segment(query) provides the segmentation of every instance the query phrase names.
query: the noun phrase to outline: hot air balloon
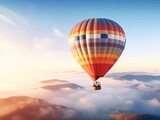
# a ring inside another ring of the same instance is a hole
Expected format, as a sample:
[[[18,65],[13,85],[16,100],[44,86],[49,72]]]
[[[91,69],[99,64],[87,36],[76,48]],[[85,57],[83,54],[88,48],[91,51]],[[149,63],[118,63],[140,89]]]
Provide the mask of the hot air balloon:
[[[111,68],[116,62],[120,56],[124,49],[126,41],[125,33],[124,32],[120,25],[112,20],[103,18],[93,18],[91,19],[83,20],[73,27],[73,28],[70,33],[69,38],[69,43],[70,49],[73,55],[77,61],[86,72],[87,72],[94,82],[93,87],[93,89],[97,90],[101,89],[101,85],[100,84],[97,80],[99,79],[97,78],[103,77]]]

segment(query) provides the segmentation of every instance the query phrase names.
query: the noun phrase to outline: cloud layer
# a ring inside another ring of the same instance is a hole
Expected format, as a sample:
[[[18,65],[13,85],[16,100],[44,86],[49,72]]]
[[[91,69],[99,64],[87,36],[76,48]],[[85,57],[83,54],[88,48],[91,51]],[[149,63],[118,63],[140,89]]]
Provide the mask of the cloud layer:
[[[159,115],[160,113],[160,98],[159,89],[160,85],[158,80],[148,81],[140,81],[136,79],[130,80],[120,80],[111,78],[101,78],[102,90],[98,91],[96,91],[92,90],[92,86],[91,81],[87,80],[86,73],[67,72],[62,74],[64,75],[62,76],[59,75],[55,78],[59,78],[61,79],[45,80],[35,84],[32,88],[28,88],[26,85],[26,90],[22,90],[14,94],[15,95],[26,95],[28,96],[40,98],[45,100],[53,104],[63,105],[66,106],[71,107],[82,112],[84,116],[88,116],[91,118],[93,117],[97,119],[106,120],[106,119],[111,120],[112,118],[112,114],[122,113],[131,114],[144,114]],[[82,89],[76,89],[72,85],[80,86],[85,87]],[[44,86],[51,86],[52,88],[53,89],[44,88]],[[58,85],[59,89],[55,89]],[[27,93],[25,92],[27,89]]]

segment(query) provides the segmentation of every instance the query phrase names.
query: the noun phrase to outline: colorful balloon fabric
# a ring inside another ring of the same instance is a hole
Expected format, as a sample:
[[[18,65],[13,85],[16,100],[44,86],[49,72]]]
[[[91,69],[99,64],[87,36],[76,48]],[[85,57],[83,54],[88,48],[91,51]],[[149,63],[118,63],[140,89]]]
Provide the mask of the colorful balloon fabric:
[[[95,82],[99,77],[102,77],[108,72],[118,59],[123,51],[125,46],[126,40],[125,34],[123,30],[120,25],[113,21],[108,19],[100,18],[91,18],[93,19],[88,19],[80,22],[71,30],[69,38],[69,43],[71,51],[75,58],[82,67],[91,77]]]

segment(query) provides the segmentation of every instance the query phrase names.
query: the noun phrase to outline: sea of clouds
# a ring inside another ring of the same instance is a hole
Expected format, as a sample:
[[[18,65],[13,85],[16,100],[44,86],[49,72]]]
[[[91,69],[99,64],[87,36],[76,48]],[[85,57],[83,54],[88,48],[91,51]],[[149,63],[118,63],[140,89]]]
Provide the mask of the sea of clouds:
[[[119,80],[118,78],[114,79],[114,74],[117,73],[112,74],[108,77],[100,78],[99,82],[100,81],[102,85],[102,90],[96,91],[92,89],[92,81],[86,73],[70,71],[71,72],[57,73],[49,77],[54,77],[51,79],[59,79],[55,82],[52,81],[47,83],[39,82],[43,80],[35,81],[33,86],[29,81],[23,88],[20,84],[14,84],[14,88],[12,85],[12,90],[6,90],[0,93],[4,97],[16,95],[20,96],[23,95],[42,99],[54,104],[62,105],[76,109],[76,110],[84,112],[85,114],[94,118],[104,119],[108,116],[115,112],[126,113],[134,113],[147,114],[160,115],[160,84],[159,80],[154,80],[154,77],[155,74],[150,74],[153,78],[153,80],[149,81],[144,81],[146,80],[141,81],[136,79],[128,80]],[[71,87],[62,88],[62,87],[57,90],[47,89],[43,88],[43,86],[64,84],[67,83],[71,84],[74,83],[85,88],[75,89]],[[135,73],[124,73],[121,75],[132,74],[132,75]],[[144,75],[148,73],[138,73]],[[20,85],[21,87],[16,88]],[[47,80],[50,78],[46,79]],[[7,89],[7,84],[6,87]]]

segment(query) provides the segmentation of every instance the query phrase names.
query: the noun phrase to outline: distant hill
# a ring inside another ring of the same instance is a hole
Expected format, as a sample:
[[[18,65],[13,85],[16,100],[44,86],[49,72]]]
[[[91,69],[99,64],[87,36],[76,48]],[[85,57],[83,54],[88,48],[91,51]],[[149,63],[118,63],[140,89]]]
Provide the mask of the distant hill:
[[[73,83],[66,83],[64,84],[50,85],[46,85],[41,87],[44,89],[52,90],[56,91],[55,90],[70,89],[83,89],[85,88],[81,86]]]
[[[144,89],[142,90],[148,89],[153,87],[145,84],[135,84],[129,87],[133,88],[142,89]]]
[[[40,88],[51,90],[58,91],[56,90],[69,89],[83,89],[85,88],[81,86],[74,83],[71,83],[67,81],[63,80],[55,79],[51,79],[53,80],[44,80],[39,82],[45,85]]]
[[[43,100],[29,97],[23,96],[14,96],[8,98],[0,99],[0,120],[79,120],[83,119],[83,115],[82,117],[81,114],[75,110],[71,108],[59,105],[51,104]]]
[[[120,113],[112,116],[116,119],[114,120],[160,120],[160,116],[151,115],[147,114],[128,114]]]
[[[115,78],[113,79],[124,80],[131,80],[135,79],[141,81],[147,81],[156,80],[160,80],[160,75],[138,75],[126,74],[128,75],[123,75],[117,76],[119,75],[115,76],[117,75],[111,77]]]
[[[68,82],[68,81],[56,79],[52,79],[50,80],[46,80],[40,81],[40,83],[47,84],[51,84],[64,83]]]
[[[114,73],[109,73],[104,76],[107,77],[120,77],[126,75],[153,75],[151,73],[143,72],[116,72]]]

